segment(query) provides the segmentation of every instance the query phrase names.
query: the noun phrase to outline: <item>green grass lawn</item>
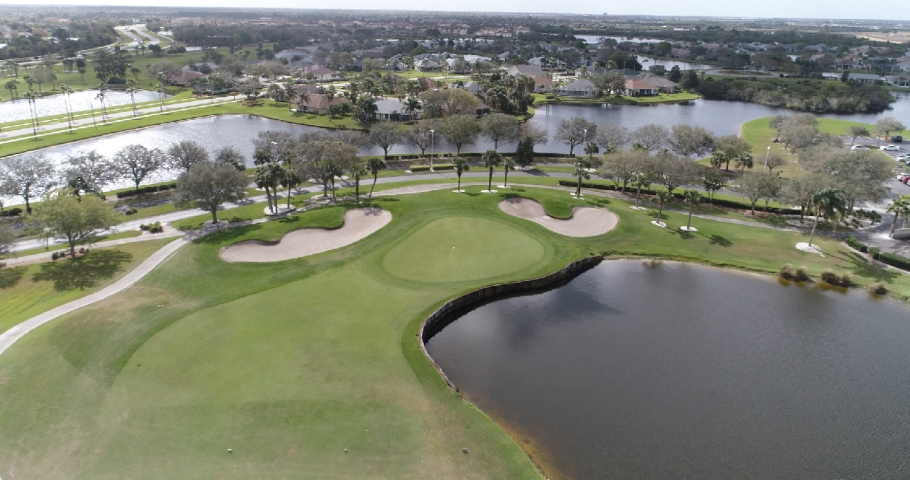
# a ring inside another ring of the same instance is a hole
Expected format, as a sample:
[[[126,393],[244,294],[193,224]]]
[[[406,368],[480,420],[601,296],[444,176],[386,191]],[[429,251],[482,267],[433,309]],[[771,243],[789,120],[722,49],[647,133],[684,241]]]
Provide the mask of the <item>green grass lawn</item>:
[[[130,271],[154,252],[174,239],[168,238],[98,249],[76,260],[67,259],[0,269],[0,333],[33,316],[94,292],[112,283]]]
[[[856,283],[885,282],[894,291],[908,293],[908,277],[880,270],[832,240],[818,239],[827,256],[803,254],[793,247],[804,235],[695,219],[699,233],[687,234],[650,225],[656,212],[631,210],[627,202],[591,196],[581,202],[560,191],[517,187],[497,195],[479,194],[480,187],[468,187],[467,195],[444,191],[375,199],[371,203],[393,213],[392,223],[354,245],[313,256],[273,264],[222,263],[217,254],[222,247],[247,239],[274,240],[286,232],[306,226],[337,227],[346,205],[315,210],[272,222],[231,229],[200,240],[184,248],[129,290],[55,321],[28,335],[0,357],[0,475],[32,478],[65,475],[86,478],[236,477],[241,478],[542,478],[521,447],[488,418],[448,388],[423,355],[416,337],[421,321],[446,300],[488,284],[540,276],[593,253],[681,259],[772,273],[786,263],[806,266],[815,278],[824,268],[853,273]],[[509,194],[540,200],[554,216],[578,204],[609,208],[621,218],[617,230],[596,238],[562,238],[534,223],[504,214],[496,205]],[[663,218],[672,227],[684,224],[685,214],[669,211]]]
[[[133,230],[121,232],[103,235],[95,239],[93,243],[116,240],[135,237],[139,236],[142,232]],[[58,244],[48,248],[42,247],[26,250],[16,252],[16,256],[19,257],[40,253],[66,250],[69,248],[64,244]],[[5,255],[0,255],[0,259],[7,258],[9,257]],[[80,244],[86,244],[84,242]]]

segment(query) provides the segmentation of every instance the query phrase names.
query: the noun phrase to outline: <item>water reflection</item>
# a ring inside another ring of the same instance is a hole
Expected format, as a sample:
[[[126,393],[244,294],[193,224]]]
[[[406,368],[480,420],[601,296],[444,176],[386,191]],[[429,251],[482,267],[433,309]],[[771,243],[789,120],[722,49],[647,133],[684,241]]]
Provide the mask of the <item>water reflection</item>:
[[[31,118],[28,101],[20,97],[19,100],[0,103],[0,123],[22,120],[27,120]],[[71,107],[73,112],[88,111],[93,107],[100,114],[101,102],[95,98],[98,92],[97,90],[82,90],[84,91],[73,92],[70,96]],[[38,110],[38,117],[66,114],[66,107],[64,103],[64,94],[39,97],[35,103]],[[105,99],[105,107],[111,107],[131,104],[132,101],[128,93],[116,90],[108,90]],[[141,89],[134,94],[136,103],[155,100],[159,98],[158,93]],[[166,99],[171,95],[165,95]]]
[[[547,473],[576,478],[898,478],[908,469],[906,432],[910,431],[910,357],[906,352],[906,339],[910,337],[910,311],[905,304],[871,299],[866,292],[834,293],[811,287],[783,287],[772,279],[671,262],[650,266],[632,260],[605,263],[555,291],[494,302],[466,314],[430,340],[428,350],[463,394],[519,437],[543,449],[552,463]]]

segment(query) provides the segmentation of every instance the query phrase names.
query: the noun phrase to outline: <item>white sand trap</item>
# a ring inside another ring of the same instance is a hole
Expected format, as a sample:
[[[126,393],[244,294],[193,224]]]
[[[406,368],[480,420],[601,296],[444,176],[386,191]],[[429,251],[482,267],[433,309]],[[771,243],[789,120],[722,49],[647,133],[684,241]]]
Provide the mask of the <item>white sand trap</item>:
[[[344,216],[344,223],[340,228],[329,230],[317,228],[306,228],[289,232],[276,244],[253,240],[238,243],[224,248],[221,252],[221,258],[228,262],[277,262],[316,254],[350,245],[374,233],[389,223],[393,219],[390,212],[377,208],[349,209]]]
[[[572,218],[566,220],[553,218],[546,214],[542,205],[534,200],[520,198],[509,198],[499,203],[499,208],[507,214],[532,221],[554,232],[565,236],[576,237],[590,237],[604,234],[615,228],[619,218],[614,214],[606,209],[587,207],[574,207]]]

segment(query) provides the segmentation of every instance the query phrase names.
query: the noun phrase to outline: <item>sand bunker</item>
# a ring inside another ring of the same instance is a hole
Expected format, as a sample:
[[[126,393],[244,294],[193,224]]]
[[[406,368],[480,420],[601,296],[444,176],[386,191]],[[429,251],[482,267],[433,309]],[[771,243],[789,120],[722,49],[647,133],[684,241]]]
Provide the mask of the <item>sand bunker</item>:
[[[314,228],[297,230],[288,233],[276,244],[253,240],[238,243],[221,250],[221,258],[228,262],[277,262],[307,256],[343,247],[354,243],[376,232],[391,221],[392,217],[390,212],[377,208],[349,209],[344,216],[344,223],[340,228],[331,230]]]
[[[601,235],[610,231],[616,226],[619,217],[605,209],[586,207],[574,207],[573,212],[573,217],[566,220],[558,219],[548,216],[540,203],[529,199],[519,198],[509,198],[499,203],[499,208],[504,212],[510,215],[526,219],[536,223],[554,232],[565,236],[576,237],[588,237]]]

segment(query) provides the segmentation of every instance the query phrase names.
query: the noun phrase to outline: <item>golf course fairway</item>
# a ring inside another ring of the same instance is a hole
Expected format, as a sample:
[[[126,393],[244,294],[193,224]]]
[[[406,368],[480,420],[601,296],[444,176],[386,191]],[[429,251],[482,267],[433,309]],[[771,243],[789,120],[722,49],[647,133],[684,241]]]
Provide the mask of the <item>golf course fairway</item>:
[[[420,349],[417,334],[422,321],[444,302],[482,286],[546,275],[580,258],[603,253],[694,260],[772,273],[785,263],[804,265],[811,271],[857,272],[857,282],[882,281],[906,290],[906,278],[878,274],[863,260],[832,240],[819,239],[825,258],[793,249],[803,235],[695,218],[698,235],[651,227],[652,213],[629,209],[626,202],[589,195],[578,201],[564,191],[514,187],[506,194],[480,195],[480,187],[467,187],[467,195],[443,191],[372,199],[367,204],[391,212],[392,222],[355,244],[315,255],[276,263],[226,263],[218,257],[219,249],[246,240],[278,241],[285,233],[304,227],[338,228],[350,204],[321,208],[276,221],[227,229],[186,245],[130,289],[43,325],[0,356],[0,478],[158,479],[163,478],[435,478],[543,478],[538,467],[515,439],[447,386]],[[509,195],[535,199],[546,207],[569,211],[576,206],[607,208],[620,217],[616,228],[603,236],[571,239],[501,211],[497,204]],[[665,211],[664,222],[685,225],[685,214]]]

